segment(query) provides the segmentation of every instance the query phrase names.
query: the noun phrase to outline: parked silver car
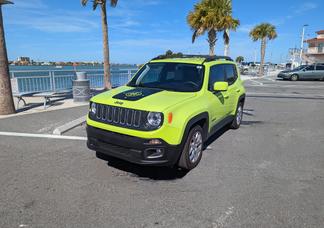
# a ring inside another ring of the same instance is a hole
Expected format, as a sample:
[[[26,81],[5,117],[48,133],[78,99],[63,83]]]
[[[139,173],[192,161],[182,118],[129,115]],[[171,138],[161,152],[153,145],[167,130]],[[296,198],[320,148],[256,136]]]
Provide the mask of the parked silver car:
[[[286,79],[294,81],[301,80],[324,80],[324,63],[316,63],[318,64],[308,65],[302,65],[292,70],[285,70],[280,72],[277,77],[279,78]]]

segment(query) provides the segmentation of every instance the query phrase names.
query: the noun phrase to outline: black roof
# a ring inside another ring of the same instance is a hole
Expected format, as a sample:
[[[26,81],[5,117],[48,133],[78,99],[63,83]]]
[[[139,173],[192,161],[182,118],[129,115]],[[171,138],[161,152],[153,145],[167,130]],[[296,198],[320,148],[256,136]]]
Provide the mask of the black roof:
[[[159,56],[155,58],[151,59],[154,60],[168,59],[177,58],[200,58],[204,59],[203,63],[208,62],[214,61],[217,60],[222,60],[233,61],[233,59],[227,56],[221,56],[213,55],[215,56],[205,55],[188,55],[184,54],[184,55],[172,57],[168,56]]]

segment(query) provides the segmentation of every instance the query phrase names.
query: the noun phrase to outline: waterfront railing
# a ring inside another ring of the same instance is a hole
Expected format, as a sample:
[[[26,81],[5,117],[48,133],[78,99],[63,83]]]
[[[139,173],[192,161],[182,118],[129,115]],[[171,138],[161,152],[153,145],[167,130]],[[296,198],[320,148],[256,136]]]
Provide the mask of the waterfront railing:
[[[32,71],[11,71],[10,73],[12,84],[13,92],[18,93],[27,93],[51,91],[58,91],[63,90],[72,89],[72,81],[76,79],[76,72],[72,70],[34,70]],[[130,79],[137,71],[137,69],[124,69],[119,70],[111,70],[111,76],[112,86],[115,87],[121,86],[127,83]],[[93,89],[99,89],[104,87],[104,74],[103,70],[91,69],[87,70],[81,70],[87,73],[88,78],[90,81],[90,87]]]

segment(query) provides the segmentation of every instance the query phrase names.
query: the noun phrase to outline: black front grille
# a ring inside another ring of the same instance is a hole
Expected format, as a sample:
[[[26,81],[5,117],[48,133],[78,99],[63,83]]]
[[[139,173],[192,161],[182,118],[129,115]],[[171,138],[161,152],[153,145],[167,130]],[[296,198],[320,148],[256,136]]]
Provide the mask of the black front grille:
[[[97,110],[95,115],[91,112],[90,111],[89,117],[93,120],[99,122],[105,123],[116,126],[128,128],[133,129],[149,131],[154,129],[150,128],[150,127],[147,123],[147,116],[149,112],[147,111],[138,110],[119,107],[109,105],[105,105],[96,103],[96,110]]]

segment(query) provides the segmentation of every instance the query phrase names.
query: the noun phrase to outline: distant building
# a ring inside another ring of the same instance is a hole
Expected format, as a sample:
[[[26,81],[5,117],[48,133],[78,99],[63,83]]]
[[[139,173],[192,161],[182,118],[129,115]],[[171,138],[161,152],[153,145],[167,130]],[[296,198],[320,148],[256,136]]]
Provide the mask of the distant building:
[[[17,61],[22,62],[30,62],[30,58],[28,57],[18,57]]]
[[[19,65],[27,65],[31,64],[31,59],[28,57],[21,57],[17,58],[16,64]]]
[[[303,56],[304,60],[310,63],[312,63],[319,62],[324,63],[324,30],[321,30],[316,32],[317,33],[317,37],[310,39],[309,39],[304,42],[308,43],[308,47]]]

